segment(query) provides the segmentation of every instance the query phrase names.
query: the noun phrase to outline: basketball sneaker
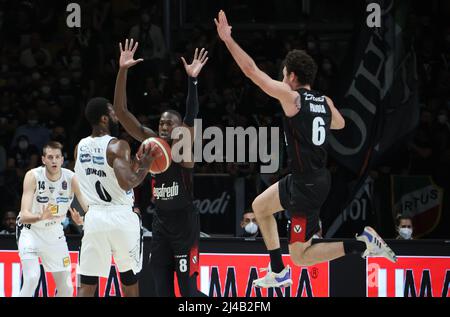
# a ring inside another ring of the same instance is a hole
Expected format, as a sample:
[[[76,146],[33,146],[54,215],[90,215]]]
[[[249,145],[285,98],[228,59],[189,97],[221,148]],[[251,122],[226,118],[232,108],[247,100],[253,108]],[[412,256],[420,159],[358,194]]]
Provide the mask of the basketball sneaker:
[[[393,263],[397,263],[397,258],[395,254],[391,249],[378,234],[373,228],[369,227],[365,227],[363,233],[355,238],[358,239],[356,240],[365,242],[367,249],[362,255],[364,259],[368,256],[381,256],[386,258]]]
[[[260,269],[261,272],[267,271],[267,273],[264,277],[257,279],[253,281],[253,286],[261,288],[280,287],[287,287],[292,285],[291,272],[289,265],[286,266],[280,273],[276,273],[272,272],[270,264],[267,268]]]

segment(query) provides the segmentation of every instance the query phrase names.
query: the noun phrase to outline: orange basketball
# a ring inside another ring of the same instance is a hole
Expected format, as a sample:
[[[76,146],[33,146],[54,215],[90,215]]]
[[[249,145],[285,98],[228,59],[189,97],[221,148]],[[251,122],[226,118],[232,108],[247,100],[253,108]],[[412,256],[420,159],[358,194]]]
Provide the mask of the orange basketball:
[[[160,138],[156,137],[152,137],[143,141],[141,145],[137,154],[138,157],[141,157],[144,152],[148,150],[149,146],[151,149],[150,154],[155,158],[151,165],[149,172],[153,174],[159,174],[165,172],[169,168],[172,161],[171,154],[171,149],[168,143],[164,140]]]

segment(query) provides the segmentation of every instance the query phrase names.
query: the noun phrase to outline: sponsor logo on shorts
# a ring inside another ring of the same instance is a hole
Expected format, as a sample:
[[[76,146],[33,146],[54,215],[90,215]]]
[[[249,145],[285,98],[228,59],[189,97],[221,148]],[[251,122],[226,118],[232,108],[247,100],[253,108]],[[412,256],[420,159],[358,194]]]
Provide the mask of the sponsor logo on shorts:
[[[49,201],[49,197],[47,197],[37,196],[36,198],[37,202],[42,203],[47,203]]]
[[[298,234],[299,233],[303,230],[302,229],[300,225],[295,225],[294,228],[294,232]]]
[[[90,162],[91,160],[91,155],[89,154],[81,154],[80,157],[80,162],[83,163]]]
[[[104,163],[104,157],[93,156],[93,163],[99,165],[104,165],[105,161]]]
[[[70,266],[70,259],[69,257],[65,257],[64,259],[63,257],[63,263],[64,267],[66,267]]]

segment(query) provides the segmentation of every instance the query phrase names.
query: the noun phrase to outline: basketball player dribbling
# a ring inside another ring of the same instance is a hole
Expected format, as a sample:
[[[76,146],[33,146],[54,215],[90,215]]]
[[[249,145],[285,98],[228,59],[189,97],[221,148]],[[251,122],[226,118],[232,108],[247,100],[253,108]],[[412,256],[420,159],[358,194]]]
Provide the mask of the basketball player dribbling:
[[[312,244],[312,238],[319,230],[319,215],[320,209],[329,192],[331,177],[326,167],[327,157],[326,146],[331,130],[343,129],[345,125],[344,119],[334,105],[331,99],[318,92],[311,89],[317,72],[317,66],[313,59],[304,51],[296,50],[289,52],[285,58],[283,71],[284,81],[276,81],[260,70],[250,56],[241,49],[231,36],[231,28],[224,12],[220,11],[215,22],[219,36],[245,75],[270,96],[279,100],[283,111],[284,127],[291,173],[270,187],[256,198],[252,205],[270,257],[267,275],[254,281],[255,287],[285,287],[292,284],[290,268],[283,263],[276,221],[272,214],[288,209],[292,215],[289,224],[289,251],[291,259],[297,266],[308,266],[336,259],[349,254],[359,254],[364,257],[369,256],[382,256],[396,263],[396,255],[372,228],[366,227],[361,235],[351,241]]]
[[[193,187],[192,183],[194,162],[192,157],[187,161],[179,162],[173,162],[167,170],[160,174],[153,175],[152,192],[156,207],[152,225],[151,265],[157,296],[174,296],[174,272],[176,272],[181,295],[187,297],[206,296],[197,289],[197,282],[199,257],[198,246],[200,231],[199,213],[193,204]],[[184,127],[189,130],[192,146],[194,137],[194,120],[198,113],[197,77],[208,59],[207,52],[203,48],[200,52],[196,49],[193,62],[189,64],[182,58],[189,80],[185,116],[183,120],[177,111],[171,110],[162,113],[159,124],[159,136],[171,145],[175,142],[172,138],[172,131],[179,127]],[[127,72],[129,68],[142,61],[142,59],[134,60],[134,55],[139,45],[132,40],[126,40],[124,48],[120,42],[121,55],[120,60],[120,69],[117,77],[114,101],[114,108],[121,124],[132,137],[141,142],[148,138],[158,136],[154,131],[140,124],[133,114],[127,110],[126,86]]]
[[[138,280],[137,275],[142,267],[142,238],[140,218],[133,210],[134,198],[133,189],[145,179],[153,160],[148,148],[143,154],[133,162],[129,144],[125,141],[116,139],[119,127],[117,118],[110,102],[104,98],[94,98],[89,101],[85,110],[86,117],[92,127],[92,132],[90,136],[81,140],[75,150],[75,172],[78,177],[81,191],[89,206],[89,212],[85,213],[84,230],[79,258],[80,289],[78,293],[79,297],[93,296],[98,286],[98,277],[108,277],[111,265],[111,256],[113,256],[119,271],[122,285],[122,294],[126,297],[139,297]]]

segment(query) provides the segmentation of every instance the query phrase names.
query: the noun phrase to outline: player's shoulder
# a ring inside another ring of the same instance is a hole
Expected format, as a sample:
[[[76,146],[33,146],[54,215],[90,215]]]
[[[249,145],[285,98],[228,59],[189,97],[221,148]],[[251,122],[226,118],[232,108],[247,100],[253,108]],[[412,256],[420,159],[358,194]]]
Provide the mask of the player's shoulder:
[[[115,138],[111,139],[107,147],[107,155],[114,154],[112,155],[118,156],[122,156],[126,153],[131,151],[130,145],[129,145],[127,141]]]
[[[72,171],[66,168],[61,168],[62,173],[67,176],[72,177],[76,174]]]

